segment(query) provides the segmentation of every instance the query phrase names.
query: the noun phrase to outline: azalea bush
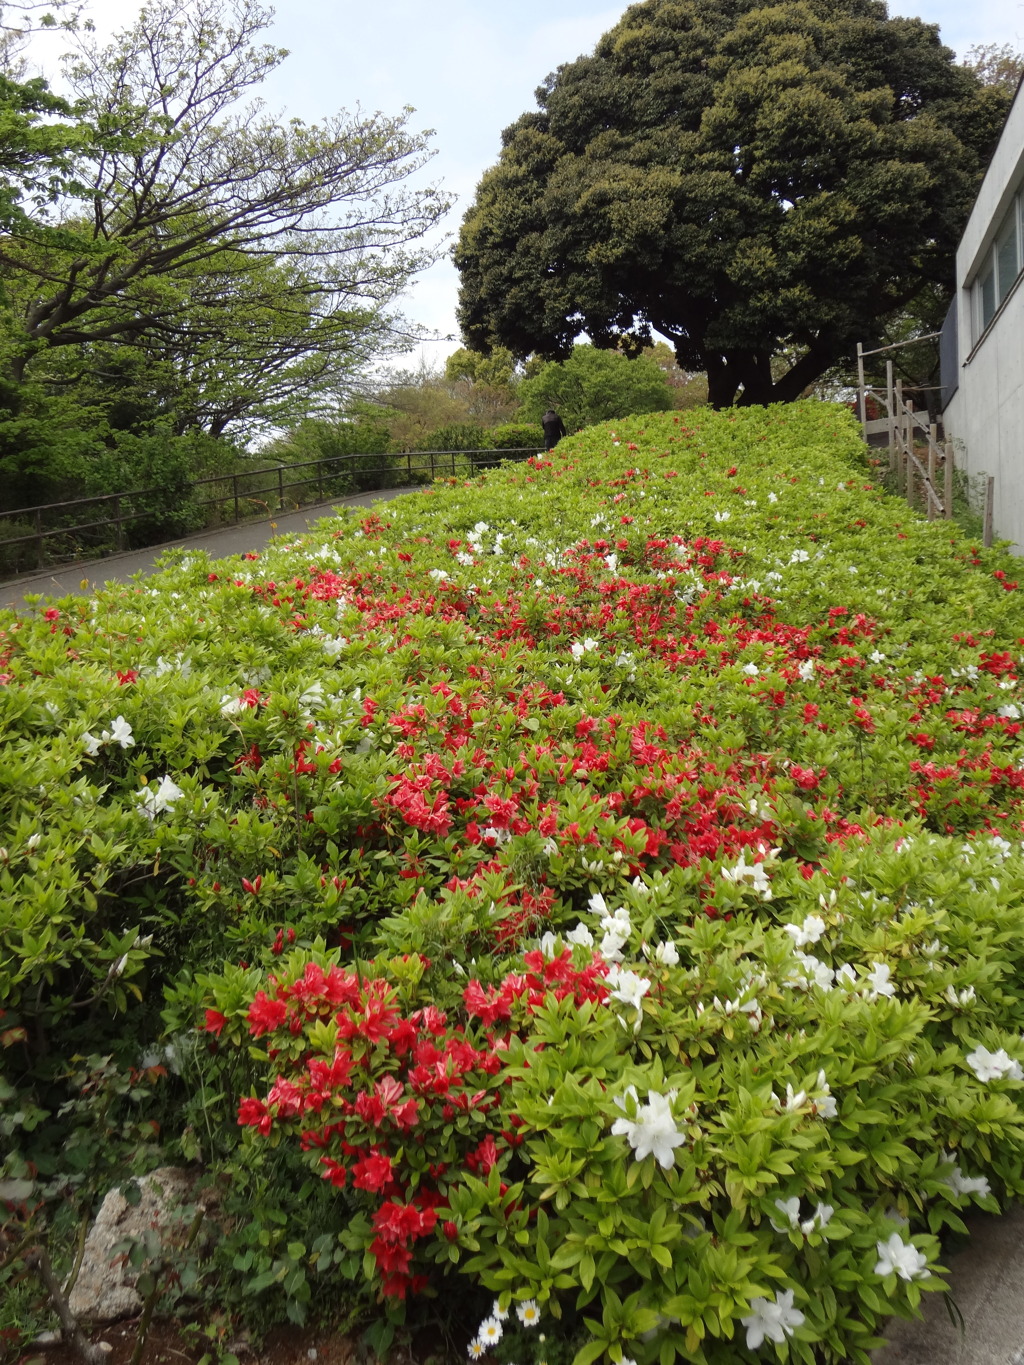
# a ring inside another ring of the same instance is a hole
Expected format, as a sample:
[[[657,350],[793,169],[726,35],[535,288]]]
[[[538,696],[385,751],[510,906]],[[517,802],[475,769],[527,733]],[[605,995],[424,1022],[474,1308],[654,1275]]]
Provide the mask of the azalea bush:
[[[1014,559],[918,517],[873,484],[853,418],[836,406],[803,403],[780,410],[652,415],[587,430],[549,455],[323,523],[300,540],[228,562],[172,551],[160,576],[5,619],[0,668],[7,840],[0,853],[3,1086],[11,1099],[3,1193],[44,1200],[66,1174],[64,1105],[78,1102],[65,1057],[86,1049],[163,1086],[167,1111],[152,1156],[200,1159],[239,1203],[264,1210],[262,1242],[228,1225],[216,1273],[300,1318],[320,1285],[397,1323],[411,1306],[463,1285],[471,1352],[509,1361],[865,1360],[887,1314],[915,1312],[921,1292],[942,1287],[942,1239],[971,1204],[993,1210],[1022,1190],[1022,713],[1018,691],[1024,632]]]

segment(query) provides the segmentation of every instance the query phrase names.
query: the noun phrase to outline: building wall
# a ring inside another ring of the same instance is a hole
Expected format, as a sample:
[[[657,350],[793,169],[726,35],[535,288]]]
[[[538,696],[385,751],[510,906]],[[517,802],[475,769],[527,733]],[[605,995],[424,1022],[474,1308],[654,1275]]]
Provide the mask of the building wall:
[[[971,476],[986,474],[995,476],[995,536],[1015,542],[1015,553],[1024,554],[1024,213],[1019,197],[1024,189],[1024,87],[1018,91],[957,253],[958,318],[957,337],[959,384],[942,415],[946,434],[954,443],[956,464]],[[987,326],[982,326],[980,295],[982,274],[991,269],[997,233],[1014,213],[1018,224],[1018,271]]]

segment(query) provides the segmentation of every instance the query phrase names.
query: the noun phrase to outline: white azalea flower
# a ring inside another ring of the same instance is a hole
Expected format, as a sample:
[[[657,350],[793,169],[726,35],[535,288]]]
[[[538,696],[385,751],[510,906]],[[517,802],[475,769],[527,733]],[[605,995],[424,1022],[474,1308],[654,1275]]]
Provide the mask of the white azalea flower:
[[[124,749],[134,746],[136,741],[133,736],[131,726],[122,715],[118,715],[112,723],[109,733],[104,730],[104,738],[113,743],[117,743]]]
[[[819,1070],[817,1088],[812,1094],[813,1103],[819,1116],[825,1118],[835,1118],[838,1113],[837,1101],[832,1097],[824,1070]]]
[[[751,662],[745,665],[744,664],[742,671],[750,677],[759,676],[760,671],[758,667],[755,663]]]
[[[771,1097],[775,1105],[779,1108],[780,1112],[789,1113],[799,1110],[807,1101],[807,1093],[802,1090],[795,1092],[791,1084],[787,1084],[786,1091],[786,1098],[784,1103],[773,1091]]]
[[[784,1220],[781,1224],[776,1222],[774,1218],[770,1218],[771,1226],[777,1231],[786,1231],[796,1229],[800,1220],[800,1199],[796,1195],[786,1200],[778,1199],[773,1202]]]
[[[723,523],[729,521],[731,518],[731,513],[728,511],[719,511],[714,514],[714,519],[716,523]]]
[[[965,1060],[974,1072],[978,1080],[983,1082],[1006,1077],[1018,1081],[1024,1079],[1024,1074],[1019,1063],[1008,1055],[1004,1048],[994,1052],[982,1046],[978,1046],[973,1053],[966,1056]]]
[[[895,995],[895,985],[890,981],[891,969],[887,964],[879,963],[874,963],[864,982],[870,1000],[875,1000],[882,996],[891,997]]]
[[[832,990],[834,973],[830,967],[813,955],[794,950],[794,958],[801,971],[792,970],[784,983],[798,988],[808,990],[813,986],[825,991]]]
[[[671,1091],[665,1096],[650,1091],[648,1102],[643,1105],[637,1104],[635,1121],[624,1117],[614,1121],[611,1131],[614,1136],[624,1135],[633,1149],[637,1161],[641,1161],[651,1154],[665,1170],[674,1166],[674,1148],[685,1142],[685,1136],[676,1126],[671,1114],[671,1105],[677,1092]],[[637,1103],[635,1086],[630,1086],[626,1093]],[[616,1096],[615,1103],[625,1110],[625,1098]]]
[[[878,1241],[875,1246],[879,1258],[874,1269],[876,1274],[884,1276],[894,1273],[907,1282],[927,1275],[927,1259],[921,1251],[910,1243],[905,1243],[899,1233],[894,1233],[885,1241]]]
[[[565,935],[565,941],[571,944],[587,947],[593,946],[594,938],[589,928],[581,922],[577,924],[575,928]]]
[[[973,986],[969,986],[958,992],[951,982],[946,988],[945,995],[946,1000],[952,1005],[956,1007],[964,1006],[974,1001],[976,994]]]
[[[799,665],[798,672],[801,680],[808,681],[814,677],[815,669],[815,664],[814,660],[805,660]]]
[[[760,1297],[751,1300],[749,1315],[740,1319],[741,1323],[746,1329],[746,1345],[749,1350],[759,1349],[766,1339],[777,1344],[783,1343],[805,1320],[805,1315],[793,1307],[794,1291],[788,1290],[779,1293],[774,1300]]]
[[[801,549],[796,549],[792,552],[789,563],[792,564],[807,562],[810,556],[808,551]]]
[[[813,914],[808,914],[801,925],[789,924],[783,926],[786,933],[791,936],[797,948],[802,948],[811,943],[815,943],[822,937],[826,930],[826,923],[820,916]]]
[[[151,820],[158,814],[170,808],[184,793],[168,775],[164,775],[156,786],[148,785],[140,792],[136,794],[140,800],[143,813]]]
[[[93,757],[98,754],[101,746],[101,741],[96,737],[87,731],[81,737],[82,741],[85,745],[85,751],[87,756]]]
[[[976,1195],[983,1198],[991,1195],[991,1186],[987,1178],[983,1176],[975,1177],[968,1177],[964,1175],[959,1165],[955,1164],[952,1157],[947,1155],[946,1160],[952,1168],[943,1180],[956,1196]]]
[[[663,965],[672,967],[679,964],[680,958],[677,948],[672,940],[668,940],[658,944],[654,951],[654,958]]]
[[[609,970],[607,980],[612,987],[611,998],[624,1004],[633,1006],[637,1010],[638,1022],[642,1014],[642,1000],[651,987],[651,981],[631,971],[623,970],[614,964]]]
[[[749,881],[754,891],[764,900],[770,900],[772,896],[770,882],[767,875],[765,862],[746,864],[745,854],[741,854],[740,860],[733,868],[721,868],[721,875],[724,880],[739,884],[744,881]],[[768,858],[777,857],[778,849],[771,849]]]
[[[542,937],[539,944],[540,950],[546,959],[553,959],[557,954],[557,948],[558,936],[552,932],[548,931]]]

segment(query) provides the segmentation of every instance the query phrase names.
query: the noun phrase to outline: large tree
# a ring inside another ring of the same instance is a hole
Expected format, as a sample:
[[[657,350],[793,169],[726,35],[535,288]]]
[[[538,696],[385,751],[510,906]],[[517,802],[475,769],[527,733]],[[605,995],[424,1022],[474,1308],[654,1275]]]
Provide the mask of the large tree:
[[[153,0],[133,26],[104,46],[84,34],[68,71],[77,111],[99,134],[77,157],[77,197],[65,197],[46,234],[12,223],[0,241],[0,266],[8,316],[2,361],[15,384],[55,348],[140,344],[164,359],[180,355],[186,386],[203,372],[221,391],[204,397],[210,430],[238,416],[250,388],[249,406],[263,402],[262,379],[277,385],[285,368],[289,392],[331,379],[394,329],[391,307],[412,273],[432,258],[419,242],[448,206],[443,194],[431,187],[409,190],[404,183],[428,158],[426,136],[407,130],[407,115],[333,115],[312,126],[292,120],[282,126],[245,99],[286,54],[258,41],[271,15],[252,0]],[[223,380],[228,373],[239,381],[230,395]]]
[[[486,173],[464,223],[455,257],[461,276],[460,322],[470,347],[565,357],[582,331],[599,346],[639,350],[655,331],[672,342],[681,369],[707,371],[711,401],[718,406],[792,399],[862,339],[869,339],[925,287],[951,288],[954,249],[1008,103],[1004,90],[984,85],[941,44],[936,26],[889,16],[882,0],[792,0],[764,7],[755,0],[650,0],[632,6],[589,56],[560,67],[537,92],[539,107],[505,130],[499,163]]]

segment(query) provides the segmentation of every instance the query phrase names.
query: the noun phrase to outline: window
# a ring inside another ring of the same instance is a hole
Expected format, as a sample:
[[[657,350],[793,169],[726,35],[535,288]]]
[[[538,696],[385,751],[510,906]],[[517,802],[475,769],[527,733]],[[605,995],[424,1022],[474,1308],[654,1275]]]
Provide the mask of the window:
[[[994,265],[990,263],[987,269],[978,282],[979,308],[979,334],[987,328],[995,314],[996,308],[996,279]]]
[[[1017,195],[1001,222],[993,244],[983,260],[973,286],[977,341],[991,323],[998,309],[1009,295],[1024,268],[1024,243],[1021,230],[1022,196]]]
[[[1015,204],[1002,233],[995,246],[995,256],[998,281],[998,299],[1001,304],[1009,293],[1016,279],[1019,269],[1017,212]]]

